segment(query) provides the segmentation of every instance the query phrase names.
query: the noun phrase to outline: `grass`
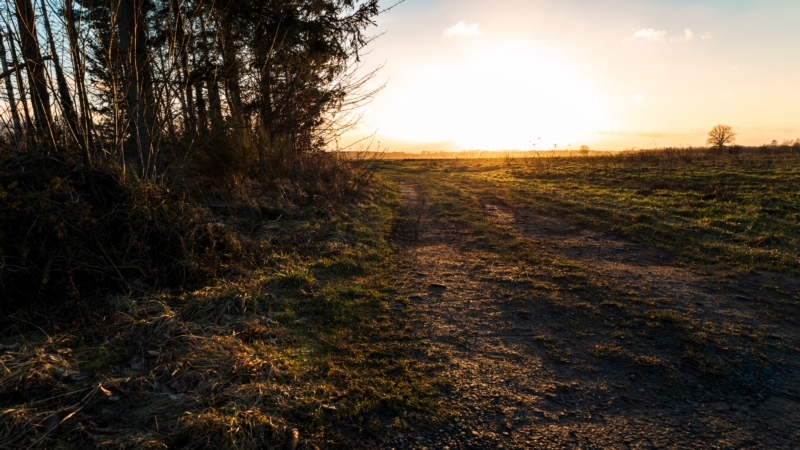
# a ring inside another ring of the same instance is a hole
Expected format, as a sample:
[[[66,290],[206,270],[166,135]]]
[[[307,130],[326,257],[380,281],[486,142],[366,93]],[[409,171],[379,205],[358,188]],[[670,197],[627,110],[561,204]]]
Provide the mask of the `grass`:
[[[411,356],[415,347],[404,313],[404,299],[395,289],[393,261],[388,238],[399,203],[396,193],[389,189],[335,215],[291,215],[265,228],[259,239],[270,249],[261,268],[236,279],[219,279],[197,290],[171,292],[140,298],[117,297],[114,315],[94,319],[94,324],[84,329],[59,329],[6,337],[0,342],[0,440],[6,448],[69,448],[85,446],[120,448],[204,448],[237,449],[282,447],[297,429],[301,444],[307,447],[373,448],[388,430],[405,427],[418,416],[436,416],[440,381]]]
[[[800,274],[800,215],[796,207],[800,202],[800,154],[796,152],[775,153],[767,148],[736,155],[711,153],[704,150],[667,150],[580,157],[545,157],[518,159],[482,159],[451,161],[412,161],[396,163],[392,170],[410,173],[422,171],[439,174],[462,186],[507,194],[517,202],[559,215],[589,226],[614,230],[638,241],[671,251],[687,263],[706,270],[735,268],[740,271],[764,270],[793,274]]]
[[[737,273],[762,270],[794,275],[800,267],[800,228],[793,205],[800,204],[800,158],[795,154],[716,155],[694,152],[679,156],[656,152],[617,156],[558,158],[391,161],[384,164],[383,171],[395,181],[412,184],[427,200],[435,220],[464,236],[462,250],[479,256],[483,264],[512,268],[514,284],[520,293],[513,314],[535,308],[536,324],[546,331],[532,338],[551,362],[590,374],[598,364],[614,369],[662,374],[666,386],[676,386],[684,375],[725,379],[740,392],[763,388],[747,383],[784,365],[763,330],[743,333],[742,317],[717,317],[711,320],[671,295],[652,295],[602,276],[590,264],[550,252],[537,241],[521,236],[510,226],[497,222],[487,212],[481,198],[498,197],[581,224],[616,232],[643,243],[668,250],[690,269],[733,276]],[[768,288],[777,314],[796,304],[797,297],[773,287]]]

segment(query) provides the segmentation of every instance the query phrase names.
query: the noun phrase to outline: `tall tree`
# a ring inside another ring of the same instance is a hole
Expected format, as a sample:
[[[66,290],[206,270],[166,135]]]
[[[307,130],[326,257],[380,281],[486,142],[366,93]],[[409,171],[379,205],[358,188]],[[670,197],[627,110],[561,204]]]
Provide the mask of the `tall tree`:
[[[194,93],[191,81],[191,75],[188,56],[189,52],[189,43],[187,37],[184,14],[182,10],[182,4],[181,0],[171,0],[171,7],[174,17],[174,24],[175,33],[173,45],[177,47],[177,51],[180,65],[179,76],[181,88],[184,128],[185,133],[194,133],[196,130],[196,122],[194,106]]]
[[[47,85],[44,62],[40,50],[36,30],[35,12],[31,0],[15,0],[16,11],[23,57],[28,75],[29,80],[30,96],[33,106],[36,130],[40,137],[44,137],[51,133],[52,117],[50,107],[50,100]]]
[[[91,163],[91,154],[93,147],[93,123],[88,95],[85,82],[85,68],[82,56],[83,50],[80,44],[76,22],[77,22],[72,0],[65,0],[64,9],[64,19],[69,45],[69,49],[73,67],[75,81],[75,86],[79,101],[81,113],[80,118],[81,125],[80,127],[79,140],[84,152],[84,159]]]
[[[4,43],[4,33],[0,30],[0,59],[2,59],[2,68],[4,76],[6,90],[13,122],[14,132],[14,146],[20,146],[22,139],[22,126],[14,93],[14,89],[11,80],[11,76],[17,69],[9,69],[8,61],[6,58],[6,51]]]
[[[49,19],[45,0],[41,0],[41,10],[44,26],[49,44],[53,66],[55,70],[59,96],[58,97],[60,105],[70,133],[71,138],[80,144],[78,119],[77,115],[69,88],[60,60],[59,53],[56,48],[55,41]],[[85,167],[89,167],[91,163],[90,155],[87,148],[82,153],[83,162]]]
[[[150,178],[156,175],[159,149],[158,134],[155,129],[155,102],[150,53],[148,48],[146,16],[146,0],[119,0],[116,11],[121,55],[124,59],[124,63],[127,88],[128,116],[130,123],[130,142],[136,150],[138,175],[142,178]]]
[[[19,63],[12,31],[10,25],[6,23],[7,35],[9,38],[9,46],[15,78],[16,78],[18,91],[20,95],[20,101],[25,119],[25,123],[26,129],[31,130],[33,129],[33,123],[31,119],[26,95],[26,91],[22,71],[23,67]]]

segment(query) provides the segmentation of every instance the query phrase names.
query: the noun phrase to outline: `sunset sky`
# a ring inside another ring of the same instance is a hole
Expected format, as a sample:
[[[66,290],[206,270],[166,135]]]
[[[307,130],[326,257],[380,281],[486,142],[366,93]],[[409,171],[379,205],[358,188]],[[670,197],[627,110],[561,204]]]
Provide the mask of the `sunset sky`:
[[[730,124],[739,134],[739,143],[749,145],[800,138],[800,0],[491,0],[408,0],[381,16],[376,33],[385,32],[365,59],[367,69],[385,64],[374,83],[388,82],[384,91],[365,110],[361,126],[344,143],[377,131],[377,139],[391,151],[487,149],[579,148],[582,144],[598,149],[684,145],[704,145],[707,132],[718,123]]]

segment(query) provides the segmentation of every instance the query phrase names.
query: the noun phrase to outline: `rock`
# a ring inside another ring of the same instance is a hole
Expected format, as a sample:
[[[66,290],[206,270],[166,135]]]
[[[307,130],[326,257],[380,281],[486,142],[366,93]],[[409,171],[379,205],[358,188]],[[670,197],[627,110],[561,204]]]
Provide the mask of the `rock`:
[[[447,286],[443,284],[436,283],[432,283],[427,287],[431,290],[446,290],[447,288]]]

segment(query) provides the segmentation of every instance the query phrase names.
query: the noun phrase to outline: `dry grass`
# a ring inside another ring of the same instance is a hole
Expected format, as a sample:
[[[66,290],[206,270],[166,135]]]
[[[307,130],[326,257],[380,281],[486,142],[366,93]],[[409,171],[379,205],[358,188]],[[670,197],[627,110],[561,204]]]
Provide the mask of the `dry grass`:
[[[56,448],[62,447],[259,449],[281,447],[297,428],[301,444],[309,448],[335,446],[372,448],[390,423],[402,427],[410,418],[436,408],[437,381],[427,376],[427,369],[412,359],[407,326],[392,304],[401,300],[393,288],[390,253],[387,239],[398,200],[388,192],[332,216],[290,215],[259,233],[271,250],[264,264],[245,277],[219,279],[193,290],[175,290],[148,296],[117,296],[110,300],[112,311],[92,326],[6,335],[0,348],[0,442],[9,447]]]

